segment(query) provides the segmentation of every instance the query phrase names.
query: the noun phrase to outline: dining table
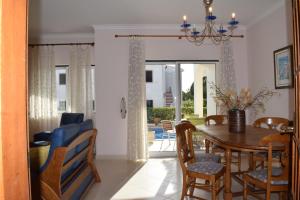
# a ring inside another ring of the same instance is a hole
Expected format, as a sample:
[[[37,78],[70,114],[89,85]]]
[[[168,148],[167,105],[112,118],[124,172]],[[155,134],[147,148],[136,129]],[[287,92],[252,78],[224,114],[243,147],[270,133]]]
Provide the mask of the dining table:
[[[260,144],[261,139],[266,136],[270,134],[278,134],[280,131],[262,128],[258,128],[248,125],[246,125],[245,133],[235,133],[229,132],[228,125],[200,125],[196,127],[198,135],[200,131],[205,139],[206,152],[209,153],[210,142],[217,145],[224,149],[225,154],[226,170],[224,180],[224,200],[231,200],[233,196],[237,196],[242,195],[242,192],[233,193],[231,189],[232,185],[232,177],[239,182],[242,183],[242,180],[236,176],[246,172],[247,171],[239,172],[232,172],[231,167],[232,155],[232,151],[248,152],[250,157],[249,158],[249,167],[248,171],[256,169],[252,161],[253,155],[256,152],[267,151],[268,147]],[[283,147],[279,145],[277,146],[275,145],[273,149],[276,150],[282,150]]]

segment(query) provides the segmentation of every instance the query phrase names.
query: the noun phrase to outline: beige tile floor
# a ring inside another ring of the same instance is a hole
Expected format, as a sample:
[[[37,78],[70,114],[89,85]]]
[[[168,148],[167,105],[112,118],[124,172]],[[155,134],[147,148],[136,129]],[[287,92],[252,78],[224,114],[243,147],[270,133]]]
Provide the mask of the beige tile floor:
[[[157,152],[176,151],[176,143],[175,139],[157,139],[153,141],[154,142],[148,144],[148,148],[149,152]]]
[[[150,159],[145,163],[138,163],[122,160],[96,160],[96,165],[100,173],[103,182],[94,185],[84,200],[107,200],[111,199],[116,200],[171,200],[176,200],[180,199],[181,191],[181,182],[182,176],[180,166],[176,158],[162,158],[158,159]],[[202,198],[210,199],[210,194],[203,191],[196,191],[196,194],[201,195]],[[243,189],[240,185],[233,181],[233,191],[237,191]],[[238,197],[233,200],[241,200],[243,197]],[[219,199],[223,199],[223,195],[219,194]],[[276,193],[271,199],[277,199]],[[244,164],[246,161],[244,157]]]

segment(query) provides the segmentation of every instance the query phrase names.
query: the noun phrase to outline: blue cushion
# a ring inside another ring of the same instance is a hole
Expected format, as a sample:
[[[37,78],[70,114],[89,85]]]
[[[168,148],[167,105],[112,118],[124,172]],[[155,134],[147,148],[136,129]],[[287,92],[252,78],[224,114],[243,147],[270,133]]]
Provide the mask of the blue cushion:
[[[198,162],[192,163],[188,165],[188,170],[192,172],[200,173],[209,175],[213,175],[216,174],[222,170],[224,166],[222,164],[210,161],[208,162]]]
[[[247,173],[249,176],[259,180],[266,183],[267,181],[267,169],[261,169],[263,170],[258,170],[252,171]],[[273,185],[286,185],[288,184],[288,180],[272,180],[271,183]],[[272,168],[272,176],[280,176],[282,173],[282,168],[274,168],[276,167]]]
[[[219,163],[221,162],[221,157],[220,155],[216,155],[209,153],[195,153],[195,158],[196,162],[204,162],[211,161]]]
[[[86,148],[89,144],[89,140],[87,140],[78,145],[73,149],[68,152],[65,159],[65,163],[70,160],[73,156],[77,154]],[[89,130],[93,129],[93,121],[90,119],[89,119],[81,123],[80,124],[80,128],[79,132],[77,136],[86,131]]]
[[[46,168],[52,157],[54,151],[57,147],[61,147],[66,146],[71,143],[78,134],[80,129],[80,125],[78,124],[68,124],[70,125],[66,125],[59,128],[54,129],[53,133],[51,135],[51,143],[48,157],[46,163],[41,167],[41,171],[42,171]]]
[[[72,179],[68,181],[66,185],[65,185],[61,188],[61,192],[64,193],[72,184],[79,176],[84,170],[86,167],[89,167],[86,162],[84,165],[82,165],[78,171],[78,173],[76,173],[76,175],[72,177]]]
[[[83,181],[80,186],[73,194],[71,197],[71,200],[76,200],[81,199],[82,195],[92,181],[94,177],[92,171]]]
[[[80,133],[84,132],[84,131],[93,129],[93,121],[90,119],[85,120],[84,122],[80,123]]]
[[[281,152],[279,151],[272,151],[272,158],[280,159],[281,155]],[[256,154],[254,155],[257,156],[267,159],[268,157],[268,152],[259,152]]]
[[[74,123],[79,123],[83,122],[84,116],[84,114],[82,113],[62,113],[60,124],[60,126],[61,126]]]
[[[62,173],[61,178],[61,182],[65,181],[67,177],[71,175],[82,163],[86,162],[86,157],[83,158],[79,160],[78,160],[72,164],[69,168]]]

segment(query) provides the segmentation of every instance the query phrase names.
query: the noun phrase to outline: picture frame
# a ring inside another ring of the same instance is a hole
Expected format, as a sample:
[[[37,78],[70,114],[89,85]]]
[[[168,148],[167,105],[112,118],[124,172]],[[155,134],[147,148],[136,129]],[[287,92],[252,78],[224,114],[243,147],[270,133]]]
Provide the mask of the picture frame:
[[[293,83],[293,60],[292,45],[290,45],[283,48],[276,50],[273,52],[274,60],[274,75],[275,89],[290,88],[292,88],[294,84]]]

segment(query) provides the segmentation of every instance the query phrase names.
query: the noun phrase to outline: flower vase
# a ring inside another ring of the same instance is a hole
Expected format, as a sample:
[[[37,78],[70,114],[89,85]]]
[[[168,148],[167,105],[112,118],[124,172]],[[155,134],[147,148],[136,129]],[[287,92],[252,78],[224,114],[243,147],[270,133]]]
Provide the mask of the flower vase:
[[[228,111],[228,120],[229,132],[238,133],[245,133],[246,121],[245,110],[244,110],[233,109]]]

